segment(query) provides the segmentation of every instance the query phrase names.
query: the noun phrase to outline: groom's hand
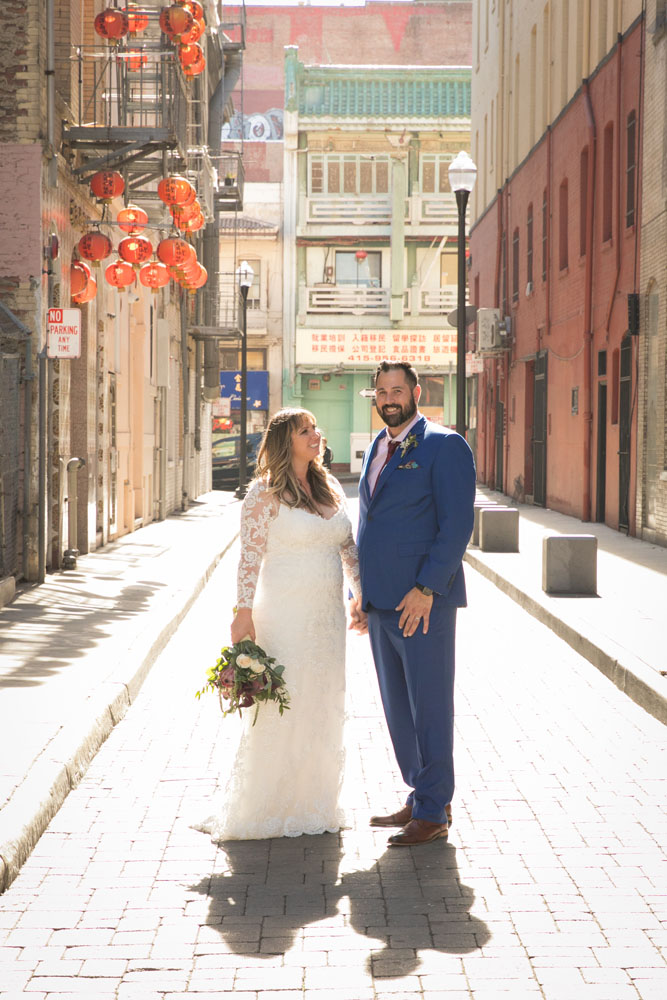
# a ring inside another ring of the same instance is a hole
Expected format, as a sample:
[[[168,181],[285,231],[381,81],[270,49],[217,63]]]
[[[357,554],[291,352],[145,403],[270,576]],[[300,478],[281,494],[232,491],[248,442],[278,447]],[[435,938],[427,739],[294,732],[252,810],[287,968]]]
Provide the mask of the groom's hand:
[[[399,620],[399,629],[403,630],[404,637],[410,637],[415,633],[421,621],[423,625],[423,633],[427,634],[429,626],[430,613],[434,597],[423,594],[418,588],[413,587],[405,596],[395,610],[401,612]]]
[[[361,634],[368,632],[367,616],[361,607],[361,599],[352,598],[349,605],[350,615],[350,620],[349,629],[354,629]]]

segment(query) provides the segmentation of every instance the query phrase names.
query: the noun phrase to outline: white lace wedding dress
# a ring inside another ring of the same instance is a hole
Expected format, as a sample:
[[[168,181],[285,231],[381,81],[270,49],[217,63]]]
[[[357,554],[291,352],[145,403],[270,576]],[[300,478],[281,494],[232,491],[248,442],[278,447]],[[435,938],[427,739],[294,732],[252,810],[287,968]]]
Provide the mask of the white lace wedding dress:
[[[281,717],[274,702],[261,703],[254,727],[255,708],[245,711],[241,737],[218,810],[196,828],[209,833],[214,841],[258,839],[338,831],[342,818],[338,803],[344,763],[343,732],[345,701],[345,647],[346,633],[343,568],[355,595],[359,592],[358,563],[349,519],[343,505],[328,519],[280,503],[262,483],[255,483],[245,499],[241,524],[242,552],[238,576],[238,607],[252,607],[257,643],[286,668],[284,676],[291,704]]]

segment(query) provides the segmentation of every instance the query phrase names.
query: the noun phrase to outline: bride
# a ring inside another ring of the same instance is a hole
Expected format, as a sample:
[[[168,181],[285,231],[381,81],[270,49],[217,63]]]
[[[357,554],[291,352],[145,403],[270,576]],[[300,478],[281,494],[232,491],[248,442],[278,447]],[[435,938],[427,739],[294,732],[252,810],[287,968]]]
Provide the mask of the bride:
[[[343,769],[343,733],[345,690],[345,623],[343,567],[356,601],[360,590],[356,549],[341,486],[324,468],[321,461],[321,434],[310,411],[288,408],[275,414],[267,427],[258,456],[256,478],[244,501],[241,519],[241,554],[238,572],[238,601],[230,632],[233,643],[249,636],[285,667],[284,677],[291,708],[280,717],[275,702],[261,703],[254,727],[254,711],[244,713],[242,733],[218,812],[197,827],[217,841],[259,839],[338,831],[342,817],[338,802]]]

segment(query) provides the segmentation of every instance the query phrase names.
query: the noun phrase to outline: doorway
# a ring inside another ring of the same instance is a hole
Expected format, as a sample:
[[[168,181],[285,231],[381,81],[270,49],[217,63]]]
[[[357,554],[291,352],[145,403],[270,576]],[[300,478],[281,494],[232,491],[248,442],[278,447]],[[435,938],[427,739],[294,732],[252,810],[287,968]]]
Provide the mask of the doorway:
[[[632,342],[630,335],[626,335],[621,343],[620,354],[619,416],[619,529],[629,530],[630,455],[631,423]]]
[[[533,468],[534,504],[541,506],[546,506],[546,454],[547,432],[547,351],[542,351],[536,355],[534,368],[535,372],[533,407],[534,414],[533,427]]]
[[[504,426],[505,408],[503,402],[498,400],[496,406],[495,440],[496,448],[495,473],[495,489],[502,491],[504,479]]]
[[[604,523],[606,510],[606,464],[607,442],[607,386],[606,382],[599,382],[598,387],[597,414],[597,458],[596,481],[596,522]]]

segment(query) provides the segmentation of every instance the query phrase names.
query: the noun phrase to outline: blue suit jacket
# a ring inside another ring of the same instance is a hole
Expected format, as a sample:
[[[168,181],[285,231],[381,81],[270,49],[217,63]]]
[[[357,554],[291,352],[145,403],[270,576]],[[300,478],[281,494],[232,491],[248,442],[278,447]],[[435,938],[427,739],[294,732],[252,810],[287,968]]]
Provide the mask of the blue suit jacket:
[[[400,447],[380,475],[374,494],[370,495],[367,476],[379,439],[379,434],[365,455],[359,488],[360,506],[358,541],[363,607],[372,606],[379,609],[394,609],[416,582],[430,587],[453,606],[466,606],[466,596],[462,559],[472,532],[475,489],[475,469],[472,453],[465,439],[456,433],[422,417],[412,429],[417,443],[402,455]]]

